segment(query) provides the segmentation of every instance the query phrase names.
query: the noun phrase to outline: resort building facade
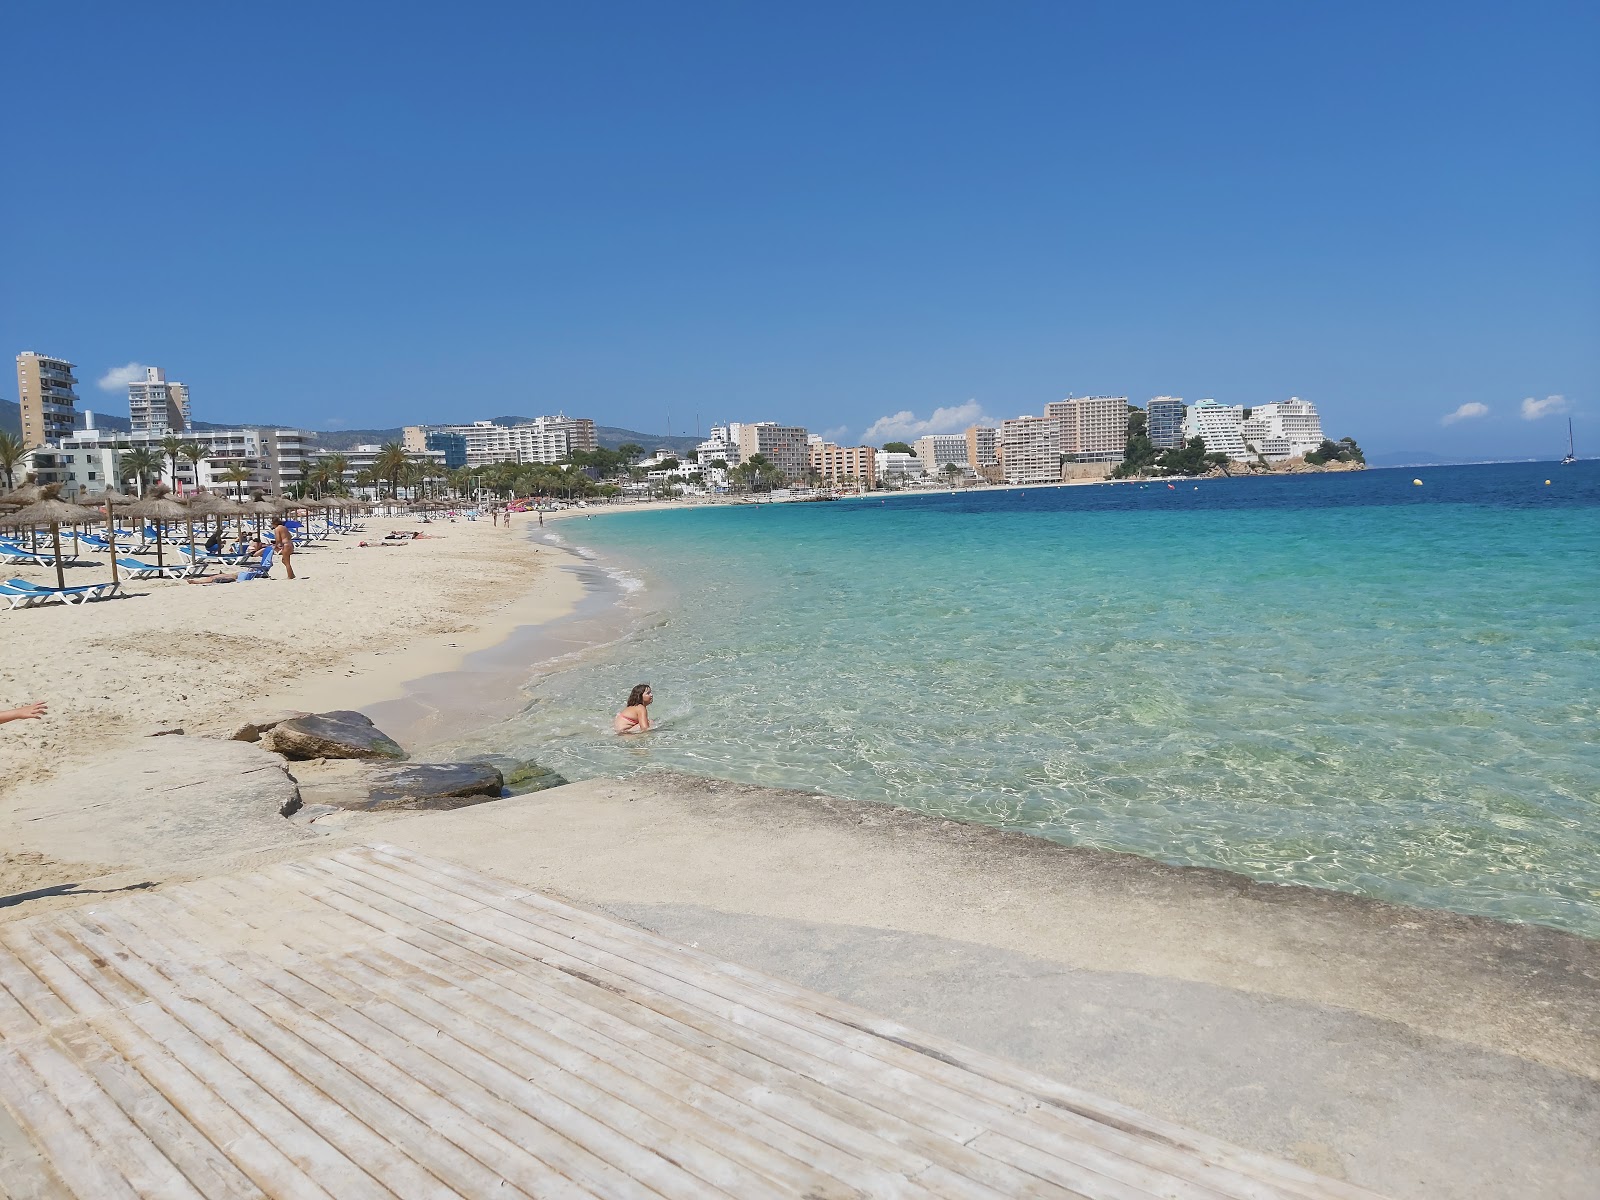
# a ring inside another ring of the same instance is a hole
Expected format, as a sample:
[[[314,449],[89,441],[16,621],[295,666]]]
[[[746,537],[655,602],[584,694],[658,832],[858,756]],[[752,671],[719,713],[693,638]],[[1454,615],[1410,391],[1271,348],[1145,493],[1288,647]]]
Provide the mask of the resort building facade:
[[[1244,407],[1224,405],[1208,397],[1187,408],[1183,427],[1185,439],[1202,438],[1207,451],[1222,453],[1233,459],[1244,460],[1253,456],[1246,450],[1242,431]]]
[[[739,465],[740,455],[737,439],[731,434],[728,426],[713,426],[707,440],[700,443],[697,449],[697,461],[705,468],[709,468],[711,463],[722,461],[730,468]]]
[[[73,432],[76,416],[75,363],[25,350],[17,356],[17,384],[22,440],[25,447],[58,444]]]
[[[928,475],[940,475],[947,465],[956,465],[965,473],[971,468],[965,434],[931,434],[918,438],[913,444],[913,450],[921,461],[924,473]]]
[[[885,484],[893,483],[899,484],[921,479],[924,473],[921,459],[916,455],[898,451],[877,450],[874,455],[876,475],[879,482]]]
[[[993,427],[973,426],[967,429],[964,436],[967,443],[968,461],[971,468],[977,475],[990,482],[1003,482],[1004,474],[998,458],[998,431]]]
[[[187,431],[191,422],[189,390],[186,384],[166,380],[163,369],[158,367],[146,367],[144,380],[132,382],[128,385],[130,422],[132,431],[162,433]]]
[[[1060,421],[1054,418],[1026,415],[1001,423],[998,438],[998,452],[1005,482],[1015,484],[1058,482],[1062,479]]]
[[[408,426],[402,430],[402,446],[409,454],[422,455],[440,451],[449,459],[461,458],[459,465],[475,467],[504,462],[519,463],[556,463],[577,451],[592,452],[598,445],[595,423],[591,420],[556,414],[508,426],[489,421],[477,421],[466,425]]]
[[[1098,396],[1094,397],[1073,397],[1045,405],[1044,417],[1058,422],[1061,455],[1080,462],[1119,462],[1125,457],[1128,416],[1127,396]]]
[[[742,423],[737,426],[737,435],[741,461],[746,461],[755,454],[761,454],[788,480],[803,479],[809,467],[808,441],[810,433],[804,427],[779,425],[774,422],[752,423]]]
[[[180,454],[175,465],[161,444],[169,431],[142,431],[123,433],[101,429],[81,429],[61,441],[59,449],[66,453],[110,451],[114,454],[118,448],[143,448],[151,451],[160,459],[159,481],[175,491],[211,490],[244,495],[255,489],[280,496],[299,486],[322,451],[312,432],[290,429],[235,428],[184,431],[183,441],[199,445],[204,453],[198,465]],[[237,468],[240,478],[230,478]]]
[[[1186,406],[1181,398],[1167,396],[1153,397],[1146,405],[1147,423],[1147,432],[1153,446],[1159,450],[1183,448],[1183,425]]]
[[[1241,423],[1241,435],[1247,449],[1251,454],[1258,453],[1271,462],[1301,456],[1318,448],[1324,437],[1318,412],[1313,404],[1292,396],[1291,400],[1253,407]]]
[[[827,486],[858,486],[864,489],[872,489],[877,482],[876,451],[870,446],[843,447],[816,437],[808,445],[810,471],[820,478],[821,483]]]

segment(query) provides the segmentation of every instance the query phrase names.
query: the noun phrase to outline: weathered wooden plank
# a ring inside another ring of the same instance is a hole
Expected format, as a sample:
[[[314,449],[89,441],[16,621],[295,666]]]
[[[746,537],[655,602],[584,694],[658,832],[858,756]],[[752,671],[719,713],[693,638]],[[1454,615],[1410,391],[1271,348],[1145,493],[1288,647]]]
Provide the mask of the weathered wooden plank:
[[[40,1078],[33,1066],[19,1055],[20,1043],[0,1047],[0,1097],[45,1153],[65,1185],[82,1200],[139,1200],[138,1194],[124,1176],[105,1160],[96,1144],[54,1094],[50,1078]]]
[[[451,1099],[421,1083],[396,1065],[397,1054],[375,1051],[333,1025],[302,997],[296,1000],[271,986],[275,980],[291,978],[275,964],[248,954],[233,963],[212,956],[191,939],[178,952],[187,954],[214,978],[250,998],[256,1006],[283,1019],[294,1019],[300,1036],[320,1052],[337,1061],[506,1182],[508,1186],[544,1200],[574,1200],[594,1194],[557,1173],[519,1145],[477,1119]],[[172,937],[180,927],[198,938],[209,932],[193,915],[166,896],[141,898],[130,920],[155,937]],[[497,1197],[504,1194],[503,1189],[491,1193]]]
[[[174,957],[140,962],[136,946],[150,942],[113,914],[103,911],[87,916],[81,913],[64,914],[79,925],[84,943],[115,961],[154,995],[169,988],[169,994],[156,997],[170,1011],[372,1177],[398,1196],[429,1200],[440,1193],[441,1185],[459,1180],[458,1170],[436,1175],[428,1162],[438,1148],[433,1133],[415,1121],[401,1122],[402,1111],[349,1072],[292,1035],[287,1027],[232,998],[226,991]],[[480,1175],[474,1182],[482,1188],[490,1182]]]
[[[754,1026],[768,1036],[799,1045],[848,1069],[835,1086],[860,1088],[865,1070],[910,1098],[938,1094],[934,1121],[951,1112],[985,1129],[997,1128],[1060,1159],[1056,1179],[1069,1174],[1077,1191],[1108,1200],[1136,1200],[1164,1194],[1210,1200],[1222,1195],[1171,1170],[1187,1171],[1194,1167],[1163,1147],[1140,1148],[1145,1156],[1161,1161],[1159,1168],[1080,1138],[1042,1129],[1018,1116],[1038,1104],[1016,1093],[1003,1093],[998,1101],[976,1086],[964,1090],[950,1086],[952,1076],[961,1084],[960,1073],[939,1062],[937,1071],[926,1070],[921,1056],[892,1043],[885,1045],[850,1028],[834,1029],[824,1017],[771,1000],[743,981],[706,976],[697,963],[645,946],[624,944],[602,924],[578,927],[568,922],[563,941],[550,943],[598,966],[611,968],[644,984]],[[404,891],[407,884],[375,867],[368,869],[372,890],[382,895]],[[546,920],[525,920],[490,906],[502,918],[522,921],[526,930],[552,930],[559,913]],[[461,910],[423,897],[417,908],[443,912]],[[340,876],[357,869],[344,864],[317,863],[318,868]],[[479,921],[471,911],[456,923],[476,930]],[[1107,1136],[1096,1126],[1085,1129],[1088,1139]]]
[[[716,994],[750,1000],[751,991],[727,991],[714,982],[718,975],[754,987],[754,996],[773,993],[796,1002],[769,1009],[810,1029],[813,1014],[846,1027],[840,1043],[877,1054],[872,1042],[862,1043],[860,1033],[879,1038],[895,1050],[909,1050],[923,1059],[890,1052],[886,1059],[1002,1107],[1026,1113],[1035,1132],[1021,1134],[1021,1140],[1053,1154],[1067,1156],[1094,1170],[1111,1170],[1129,1182],[1145,1188],[1162,1186],[1161,1173],[1227,1194],[1259,1200],[1284,1195],[1283,1180],[1252,1178],[1247,1169],[1255,1156],[1241,1151],[1227,1164],[1201,1152],[1174,1151],[1171,1139],[1162,1133],[1147,1133],[1126,1120],[1059,1106],[988,1072],[967,1072],[959,1056],[972,1053],[963,1047],[935,1048],[924,1035],[906,1029],[903,1036],[883,1035],[849,1018],[856,1016],[882,1021],[835,1000],[706,956],[631,926],[550,901],[521,888],[512,896],[496,895],[503,890],[483,877],[457,870],[454,874],[436,873],[437,887],[452,879],[471,896],[499,910],[513,911],[519,903],[541,910],[559,923],[552,927],[570,934],[574,927],[588,927],[596,936],[595,942],[625,955],[628,940],[666,957],[662,959],[641,951],[637,959],[672,975],[671,959],[706,967],[714,978],[709,986]],[[428,880],[431,865],[415,856],[391,855],[388,862],[398,870],[411,861],[419,879]],[[363,848],[342,855],[344,862],[358,862],[366,854],[382,860],[384,853]],[[1332,1183],[1293,1168],[1287,1174],[1293,1182]],[[1118,1168],[1107,1154],[1130,1162],[1128,1169]],[[1219,1142],[1205,1149],[1231,1149]],[[704,983],[704,973],[692,977]],[[1092,1148],[1078,1151],[1081,1142]]]
[[[899,1111],[903,1097],[895,1095],[886,1108],[873,1108],[812,1079],[802,1071],[828,1075],[833,1068],[787,1053],[767,1040],[743,1035],[695,1010],[684,1010],[676,1019],[663,1014],[671,1005],[652,997],[653,1009],[626,996],[623,988],[601,982],[584,971],[549,971],[550,954],[543,960],[524,956],[447,925],[436,924],[414,935],[434,938],[476,958],[492,952],[512,956],[519,973],[496,977],[519,993],[569,1003],[586,1030],[609,1011],[622,1015],[613,1027],[639,1042],[641,1048],[677,1068],[689,1069],[697,1061],[710,1061],[763,1108],[847,1153],[826,1161],[875,1166],[904,1182],[908,1178],[939,1195],[968,1196],[992,1190],[1006,1196],[1059,1196],[1060,1189],[1000,1162],[967,1152],[958,1141],[942,1139],[906,1122]],[[874,1195],[887,1195],[882,1182],[856,1181]],[[837,1178],[851,1179],[850,1169],[836,1170]]]

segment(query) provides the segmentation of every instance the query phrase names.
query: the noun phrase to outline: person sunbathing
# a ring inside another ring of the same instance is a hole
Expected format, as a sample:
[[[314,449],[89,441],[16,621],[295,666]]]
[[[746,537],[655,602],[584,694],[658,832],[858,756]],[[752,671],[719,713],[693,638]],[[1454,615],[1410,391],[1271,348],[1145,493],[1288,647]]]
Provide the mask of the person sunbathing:
[[[203,578],[189,578],[185,582],[189,584],[207,585],[232,583],[238,581],[249,581],[266,578],[270,569],[270,560],[263,543],[257,541],[252,543],[249,549],[250,556],[258,560],[255,565],[230,574],[226,573]]]

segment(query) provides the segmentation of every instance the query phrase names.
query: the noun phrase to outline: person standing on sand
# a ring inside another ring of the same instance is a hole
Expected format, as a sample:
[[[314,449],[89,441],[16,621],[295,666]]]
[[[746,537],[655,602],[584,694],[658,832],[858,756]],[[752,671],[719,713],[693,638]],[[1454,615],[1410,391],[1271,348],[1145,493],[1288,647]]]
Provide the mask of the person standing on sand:
[[[43,702],[31,702],[10,710],[0,711],[0,724],[8,723],[13,721],[29,719],[39,719],[47,715],[47,704]]]
[[[635,686],[630,693],[626,707],[614,718],[614,732],[620,735],[649,731],[652,727],[648,715],[648,706],[653,702],[653,695],[649,684],[645,683]]]
[[[296,578],[292,565],[294,546],[292,534],[283,519],[279,518],[273,529],[274,546],[277,558],[282,562],[288,579],[292,580]]]

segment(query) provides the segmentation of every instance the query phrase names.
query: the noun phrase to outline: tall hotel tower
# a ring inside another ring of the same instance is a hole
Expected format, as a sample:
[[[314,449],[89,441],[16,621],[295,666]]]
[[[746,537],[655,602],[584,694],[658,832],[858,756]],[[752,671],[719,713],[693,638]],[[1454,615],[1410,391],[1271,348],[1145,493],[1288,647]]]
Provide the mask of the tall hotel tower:
[[[163,369],[157,367],[146,367],[146,379],[128,384],[131,428],[134,433],[146,432],[151,433],[177,432],[189,429],[190,419],[189,392],[186,384],[166,381]]]
[[[26,350],[17,356],[17,379],[23,444],[30,448],[46,444],[57,444],[73,432],[76,402],[74,364]]]

